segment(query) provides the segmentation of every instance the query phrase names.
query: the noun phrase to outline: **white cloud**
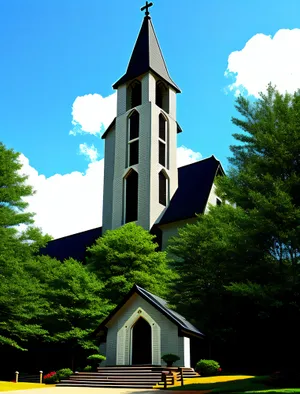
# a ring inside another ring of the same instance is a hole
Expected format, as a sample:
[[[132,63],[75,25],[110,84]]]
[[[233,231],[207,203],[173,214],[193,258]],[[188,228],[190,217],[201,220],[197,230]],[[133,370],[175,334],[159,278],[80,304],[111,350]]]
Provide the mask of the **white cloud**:
[[[186,147],[182,145],[183,146],[178,147],[177,150],[177,166],[180,167],[185,165],[190,164],[201,159],[202,157],[201,153],[197,152],[194,152],[193,150]]]
[[[32,196],[26,199],[29,204],[28,211],[36,213],[35,220],[35,225],[41,228],[44,233],[48,233],[56,238],[101,226],[102,222],[102,207],[103,179],[104,159],[90,163],[84,173],[75,172],[63,175],[57,174],[48,178],[43,175],[38,173],[34,168],[30,166],[29,161],[24,155],[20,155],[20,160],[23,165],[22,172],[29,176],[28,180],[28,184],[32,185],[36,193]]]
[[[93,145],[90,146],[85,143],[81,144],[80,143],[79,148],[80,154],[84,155],[89,161],[94,162],[98,159],[99,155],[96,147]]]
[[[103,97],[98,94],[89,94],[82,96],[78,96],[75,100],[72,107],[72,123],[74,127],[69,133],[71,135],[81,134],[86,133],[94,135],[100,135],[108,127],[116,115],[116,108],[117,94],[113,93],[111,96]]]
[[[41,228],[43,232],[51,235],[55,238],[59,238],[71,234],[101,226],[102,222],[104,159],[96,160],[89,164],[85,172],[74,172],[63,175],[57,174],[47,178],[30,165],[29,161],[24,155],[20,155],[20,161],[23,166],[21,172],[28,175],[28,183],[33,187],[36,192],[33,196],[26,198],[29,204],[28,211],[36,213],[35,220],[35,225]],[[188,164],[201,159],[201,154],[183,146],[177,148],[178,167]]]
[[[262,34],[257,34],[250,39],[246,44],[243,49],[231,53],[228,58],[228,66],[225,72],[225,76],[235,81],[229,85],[227,89],[234,92],[237,95],[246,91],[250,95],[258,97],[259,92],[266,90],[267,85],[271,82],[281,92],[293,92],[300,87],[300,29],[279,29],[273,37]]]

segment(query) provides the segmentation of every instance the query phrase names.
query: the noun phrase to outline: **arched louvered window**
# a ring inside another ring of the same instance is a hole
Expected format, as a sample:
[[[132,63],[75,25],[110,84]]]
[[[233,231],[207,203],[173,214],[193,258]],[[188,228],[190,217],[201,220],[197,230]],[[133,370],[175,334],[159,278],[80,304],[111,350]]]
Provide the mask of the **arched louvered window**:
[[[163,171],[161,171],[158,176],[159,176],[159,203],[165,206],[166,206],[167,202],[168,181],[168,180],[166,176]]]
[[[130,115],[129,119],[128,130],[128,155],[127,166],[131,166],[139,163],[139,159],[139,114],[136,110]]]
[[[141,82],[137,80],[135,80],[128,86],[127,91],[127,110],[134,108],[142,104],[142,89]]]
[[[159,153],[158,151],[159,157],[159,164],[160,164],[165,167],[168,168],[168,138],[167,121],[163,114],[159,114],[159,138],[158,145]]]
[[[126,178],[125,179],[125,223],[136,221],[138,218],[138,173],[134,170],[130,170],[130,171]]]

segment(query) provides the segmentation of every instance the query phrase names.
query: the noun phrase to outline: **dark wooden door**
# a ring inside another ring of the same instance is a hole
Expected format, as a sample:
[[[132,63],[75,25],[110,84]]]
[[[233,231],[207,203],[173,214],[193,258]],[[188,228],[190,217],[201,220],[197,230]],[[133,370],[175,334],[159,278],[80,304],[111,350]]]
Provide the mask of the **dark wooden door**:
[[[151,331],[151,327],[147,321],[143,318],[139,318],[135,324],[132,329],[132,365],[146,365],[152,364],[152,346]]]

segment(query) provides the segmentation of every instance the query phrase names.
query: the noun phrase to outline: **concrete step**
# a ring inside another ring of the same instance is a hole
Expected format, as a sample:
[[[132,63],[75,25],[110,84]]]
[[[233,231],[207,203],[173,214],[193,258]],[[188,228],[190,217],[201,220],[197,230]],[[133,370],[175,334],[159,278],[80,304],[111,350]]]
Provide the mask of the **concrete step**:
[[[106,387],[127,388],[145,388],[152,389],[155,384],[150,383],[130,382],[131,383],[123,382],[101,382],[97,383],[88,381],[80,381],[72,383],[72,381],[68,380],[67,380],[59,382],[56,386],[61,387],[61,386],[70,387]]]

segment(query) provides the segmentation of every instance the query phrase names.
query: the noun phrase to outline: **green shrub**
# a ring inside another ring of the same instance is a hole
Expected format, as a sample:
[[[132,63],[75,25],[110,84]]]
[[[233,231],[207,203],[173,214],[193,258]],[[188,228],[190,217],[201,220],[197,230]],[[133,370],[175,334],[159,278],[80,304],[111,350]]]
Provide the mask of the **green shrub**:
[[[196,365],[196,371],[202,376],[213,376],[217,375],[220,370],[220,364],[217,362],[213,360],[208,360],[202,359],[204,360],[200,360]]]
[[[59,370],[55,373],[57,374],[59,380],[68,379],[73,373],[73,371],[69,368],[64,368]]]
[[[105,360],[106,360],[106,357],[100,354],[93,354],[89,356],[88,357],[87,359],[96,363],[100,363]]]
[[[88,365],[82,369],[84,370],[82,371],[87,372],[92,372],[93,371],[93,367],[90,365]]]
[[[172,366],[174,362],[178,361],[179,359],[180,361],[180,357],[174,354],[164,354],[161,358],[162,360],[166,362],[167,366]]]

